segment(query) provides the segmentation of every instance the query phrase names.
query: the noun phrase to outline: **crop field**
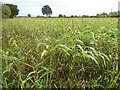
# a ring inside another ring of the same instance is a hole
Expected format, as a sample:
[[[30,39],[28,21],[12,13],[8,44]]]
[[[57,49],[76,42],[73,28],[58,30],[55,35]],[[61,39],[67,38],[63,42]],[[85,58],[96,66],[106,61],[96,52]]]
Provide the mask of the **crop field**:
[[[120,88],[119,80],[120,74],[118,71],[118,38],[119,32],[117,28],[117,23],[118,19],[116,18],[59,18],[18,18],[14,19],[10,19],[3,21],[2,25],[3,29],[2,34],[2,50],[0,50],[0,55],[2,55],[2,84],[3,88],[79,88],[83,89],[88,88],[116,88],[116,89]]]

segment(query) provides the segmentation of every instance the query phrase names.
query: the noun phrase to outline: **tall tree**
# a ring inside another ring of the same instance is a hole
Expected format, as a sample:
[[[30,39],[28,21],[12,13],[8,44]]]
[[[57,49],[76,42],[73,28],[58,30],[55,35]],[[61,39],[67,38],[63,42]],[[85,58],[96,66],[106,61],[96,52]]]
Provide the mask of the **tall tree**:
[[[10,18],[12,18],[17,17],[15,16],[19,14],[19,11],[17,5],[11,4],[7,4],[5,5],[9,6],[10,10],[11,8],[11,13]]]
[[[49,18],[51,14],[52,16],[52,8],[51,10],[50,6],[46,5],[42,7],[42,12],[44,16],[45,14],[48,18],[49,15]]]
[[[72,14],[71,17],[74,17]]]
[[[29,15],[28,13],[28,17],[31,17],[30,13]]]
[[[3,4],[1,4],[2,6],[2,10],[1,8],[2,12],[2,18],[5,19],[9,18],[11,14],[11,10],[7,5]]]
[[[61,14],[59,14],[59,18],[63,17],[63,15]]]

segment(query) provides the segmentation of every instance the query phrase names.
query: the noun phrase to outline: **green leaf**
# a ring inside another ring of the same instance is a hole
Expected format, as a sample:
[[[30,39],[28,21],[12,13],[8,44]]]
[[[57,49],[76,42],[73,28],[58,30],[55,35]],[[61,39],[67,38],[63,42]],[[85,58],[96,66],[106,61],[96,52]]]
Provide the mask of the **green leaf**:
[[[42,58],[47,54],[47,50],[44,50],[41,54],[41,58]]]
[[[76,42],[78,42],[82,45],[84,45],[84,42],[82,40],[78,40],[77,38]]]
[[[105,57],[109,62],[110,60],[107,55],[103,54],[105,53],[100,53],[101,55]]]
[[[27,76],[28,77],[33,74],[37,72],[35,71],[30,72]]]
[[[70,49],[70,51],[72,50],[65,45],[59,44],[58,47],[63,48],[64,48],[64,49],[69,51]]]
[[[78,45],[75,45],[83,52],[84,52],[84,48],[83,50],[82,46]]]
[[[90,55],[86,54],[85,57],[90,58],[99,66],[99,64],[97,60],[93,57]]]

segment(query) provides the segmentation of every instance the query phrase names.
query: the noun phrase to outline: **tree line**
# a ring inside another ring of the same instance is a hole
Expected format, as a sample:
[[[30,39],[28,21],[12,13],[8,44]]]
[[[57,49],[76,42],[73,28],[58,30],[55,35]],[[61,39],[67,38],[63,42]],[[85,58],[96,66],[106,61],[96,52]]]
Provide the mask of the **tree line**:
[[[18,9],[17,5],[11,4],[2,4],[2,18],[6,19],[7,18],[12,18],[16,17],[19,13],[19,9]],[[74,15],[68,16],[60,14],[57,16],[60,18],[68,18],[66,17],[71,18],[81,17],[86,18],[98,18],[113,17],[120,17],[120,11],[116,12],[115,10],[114,12],[106,13],[105,12],[96,14],[95,16],[84,15],[80,16]],[[52,11],[51,7],[48,5],[46,5],[42,7],[42,11],[43,15],[46,15],[46,17],[51,17],[50,14],[51,16],[53,12]],[[31,14],[29,14],[25,17],[32,17]],[[45,16],[37,16],[37,18],[42,18]]]
[[[74,18],[78,17],[89,18],[99,18],[112,17],[120,17],[120,11],[116,12],[115,10],[114,12],[106,13],[105,12],[96,14],[95,16],[84,15],[80,16],[74,15],[68,16]],[[67,17],[65,15],[59,14],[60,19],[62,17]]]

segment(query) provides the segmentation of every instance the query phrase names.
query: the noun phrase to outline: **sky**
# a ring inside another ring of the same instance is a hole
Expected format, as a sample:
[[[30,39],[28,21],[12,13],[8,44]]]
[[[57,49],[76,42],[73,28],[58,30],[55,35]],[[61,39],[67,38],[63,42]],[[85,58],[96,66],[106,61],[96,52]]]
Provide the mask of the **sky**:
[[[118,11],[118,3],[120,0],[0,0],[0,2],[4,3],[8,3],[17,5],[19,10],[20,10],[18,16],[28,16],[26,15],[31,14],[31,16],[36,16],[38,15],[43,16],[42,12],[41,10],[44,5],[48,5],[51,7],[53,14],[52,12],[52,16],[58,16],[60,14],[68,16],[75,15],[79,16],[84,15],[97,15],[95,14],[104,12],[109,13],[111,11]]]

